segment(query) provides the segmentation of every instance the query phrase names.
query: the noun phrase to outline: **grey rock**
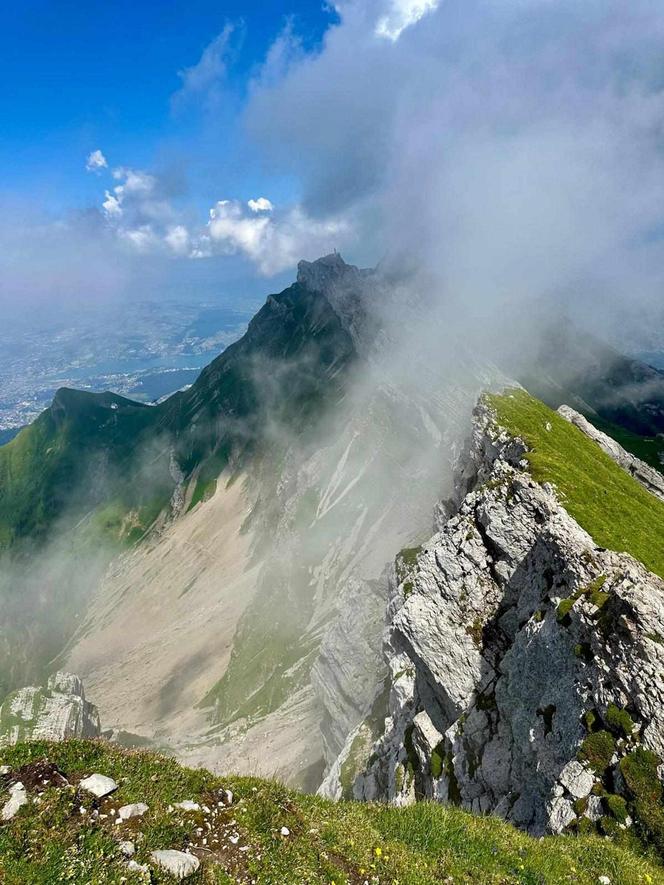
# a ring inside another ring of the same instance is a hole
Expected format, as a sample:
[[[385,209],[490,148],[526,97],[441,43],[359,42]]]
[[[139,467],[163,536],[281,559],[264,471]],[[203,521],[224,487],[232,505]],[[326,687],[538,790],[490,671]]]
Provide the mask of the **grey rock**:
[[[548,806],[549,827],[552,833],[559,834],[563,832],[576,817],[572,802],[564,798],[559,797],[552,799]]]
[[[25,687],[13,692],[6,697],[0,708],[0,720],[10,723],[0,734],[0,747],[26,740],[42,740],[57,741],[73,738],[97,738],[100,733],[99,715],[95,706],[86,700],[81,680],[75,675],[59,671],[50,677],[46,687]]]
[[[180,880],[187,878],[198,870],[200,866],[200,861],[194,856],[178,850],[156,850],[151,853],[151,858],[154,864],[177,879]]]
[[[576,760],[572,760],[564,767],[559,776],[559,781],[574,798],[585,798],[591,791],[595,779],[592,773]]]
[[[149,874],[149,869],[147,865],[139,863],[131,858],[127,863],[127,870],[134,872],[145,874]]]
[[[195,812],[200,811],[200,805],[192,800],[185,800],[181,802],[174,803],[174,808],[189,812]]]
[[[443,739],[443,735],[437,730],[426,711],[423,710],[414,717],[413,722],[414,728],[412,734],[413,747],[417,753],[421,766],[425,768],[429,768],[433,752]]]
[[[589,796],[595,778],[576,759],[586,733],[582,715],[589,710],[606,710],[609,703],[630,707],[644,745],[664,757],[664,645],[647,637],[664,635],[664,582],[626,554],[600,549],[563,507],[552,486],[537,484],[529,473],[525,444],[498,427],[489,409],[482,404],[476,409],[472,437],[458,468],[454,511],[424,546],[413,568],[392,582],[384,649],[390,674],[389,708],[382,734],[375,743],[364,771],[355,781],[356,796],[406,805],[418,793],[443,802],[454,800],[466,808],[498,814],[533,833],[561,832],[574,818],[573,800]],[[422,762],[431,747],[430,728],[442,736],[441,752],[447,761],[439,778],[434,778],[428,765],[421,765],[411,784],[403,775],[408,766],[407,736]],[[597,609],[583,591],[601,576],[607,599],[602,611],[604,629],[598,629]],[[565,620],[557,618],[560,600],[574,596],[574,605]]]
[[[114,779],[101,774],[95,773],[79,781],[79,787],[82,789],[94,795],[99,798],[103,798],[118,789],[119,785]]]
[[[120,807],[118,810],[118,815],[121,821],[125,821],[135,817],[143,816],[149,809],[147,804],[143,803],[133,803]]]
[[[120,852],[126,857],[132,857],[135,853],[135,845],[133,841],[128,840],[120,842],[119,847]]]

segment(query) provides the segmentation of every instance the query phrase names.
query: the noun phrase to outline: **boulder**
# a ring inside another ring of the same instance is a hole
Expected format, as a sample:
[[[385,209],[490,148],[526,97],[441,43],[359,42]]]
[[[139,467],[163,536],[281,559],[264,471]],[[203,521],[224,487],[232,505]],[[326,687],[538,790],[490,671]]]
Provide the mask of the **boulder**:
[[[185,800],[181,802],[174,803],[174,808],[189,812],[197,812],[201,810],[201,806],[197,803],[191,800]]]
[[[148,810],[148,805],[140,802],[126,805],[119,808],[118,813],[119,818],[121,821],[125,821],[135,817],[143,816]]]
[[[566,790],[575,798],[584,798],[589,795],[595,781],[593,774],[588,770],[577,760],[572,760],[564,767],[559,776],[559,781]]]

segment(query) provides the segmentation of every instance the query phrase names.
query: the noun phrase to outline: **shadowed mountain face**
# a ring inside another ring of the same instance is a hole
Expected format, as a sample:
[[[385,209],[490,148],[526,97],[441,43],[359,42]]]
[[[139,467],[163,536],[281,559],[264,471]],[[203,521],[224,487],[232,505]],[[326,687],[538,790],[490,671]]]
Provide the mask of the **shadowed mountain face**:
[[[191,388],[154,407],[136,403],[114,394],[59,389],[50,408],[6,446],[0,449],[0,562],[0,594],[4,609],[0,638],[0,691],[40,677],[42,667],[60,651],[85,610],[86,601],[111,557],[210,495],[222,470],[236,471],[266,450],[274,461],[286,438],[292,439],[316,424],[317,417],[342,396],[348,371],[357,357],[352,340],[324,295],[307,287],[305,277],[280,294],[269,296],[242,338],[210,364]],[[328,270],[338,278],[354,271],[335,259]]]

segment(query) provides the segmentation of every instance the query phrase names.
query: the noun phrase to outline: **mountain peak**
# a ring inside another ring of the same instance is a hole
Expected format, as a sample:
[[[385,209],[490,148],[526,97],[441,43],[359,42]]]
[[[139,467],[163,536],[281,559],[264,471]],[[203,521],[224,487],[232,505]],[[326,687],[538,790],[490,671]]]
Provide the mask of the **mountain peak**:
[[[302,259],[298,264],[297,282],[312,291],[325,293],[332,286],[348,276],[355,278],[359,276],[360,272],[358,268],[345,262],[340,254],[336,251],[311,262]]]
[[[365,300],[371,289],[366,284],[374,271],[360,269],[353,265],[347,264],[337,251],[311,262],[303,260],[298,263],[297,283],[311,292],[325,297],[338,317],[344,328],[351,336],[357,349],[362,350],[361,340],[366,333]]]

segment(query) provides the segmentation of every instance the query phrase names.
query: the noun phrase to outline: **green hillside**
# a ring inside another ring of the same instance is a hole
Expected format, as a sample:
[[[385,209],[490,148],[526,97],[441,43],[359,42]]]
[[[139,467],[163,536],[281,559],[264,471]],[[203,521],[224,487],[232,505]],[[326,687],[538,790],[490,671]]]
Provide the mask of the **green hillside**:
[[[265,440],[265,430],[285,423],[293,433],[307,427],[313,417],[342,394],[345,370],[355,358],[353,343],[325,298],[296,283],[280,294],[271,296],[249,325],[247,333],[206,367],[191,388],[174,395],[158,406],[150,407],[110,393],[95,393],[59,389],[50,407],[8,444],[0,447],[0,552],[24,541],[44,541],[55,524],[64,518],[73,525],[92,508],[104,508],[97,525],[108,538],[138,538],[167,504],[174,487],[171,452],[184,476],[201,485],[193,493],[200,500],[205,486],[215,479],[229,460],[239,458]]]
[[[530,450],[527,455],[533,477],[540,482],[549,482],[555,485],[559,498],[569,512],[600,546],[620,552],[626,552],[642,562],[651,571],[664,578],[664,503],[649,493],[576,427],[523,390],[513,389],[501,395],[486,396],[486,400],[495,412],[500,425],[525,441]]]
[[[21,779],[31,799],[10,822],[0,823],[0,880],[7,885],[50,885],[62,881],[82,885],[130,882],[169,882],[175,880],[155,869],[150,857],[152,850],[189,848],[200,860],[200,869],[185,881],[195,883],[256,883],[260,885],[432,885],[443,882],[491,885],[552,885],[557,882],[596,885],[604,875],[612,885],[659,885],[664,882],[664,869],[639,851],[595,836],[531,838],[493,817],[476,817],[455,808],[423,803],[404,809],[351,802],[334,803],[290,791],[278,784],[249,778],[215,776],[206,771],[185,769],[172,760],[142,752],[128,752],[103,742],[70,741],[60,744],[30,743],[0,751],[0,765],[10,765],[10,773],[0,776],[0,790]],[[121,786],[110,796],[100,801],[76,786],[81,778],[95,772],[114,778]],[[143,816],[116,824],[117,808],[132,802],[143,802],[149,807]],[[130,839],[135,845],[135,863],[148,865],[151,874],[130,871],[119,844]],[[201,806],[199,811],[174,810],[173,803],[190,800]]]

